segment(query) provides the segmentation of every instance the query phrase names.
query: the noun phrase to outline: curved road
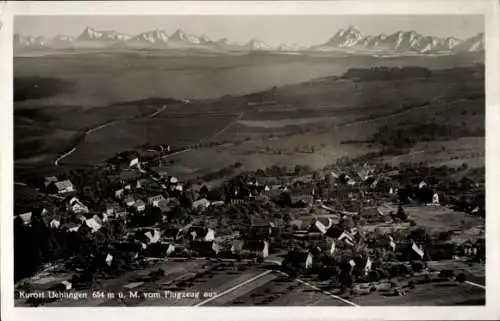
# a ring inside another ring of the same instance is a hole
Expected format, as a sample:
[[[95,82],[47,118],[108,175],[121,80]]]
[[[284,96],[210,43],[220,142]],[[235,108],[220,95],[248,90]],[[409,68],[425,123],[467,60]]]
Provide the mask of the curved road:
[[[167,106],[163,104],[163,106],[151,114],[144,117],[133,119],[113,120],[103,124],[97,126],[87,130],[83,133],[83,137],[84,137],[88,134],[92,133],[105,128],[116,123],[123,122],[140,119],[143,118],[151,118],[155,117],[165,110]],[[59,162],[63,160],[65,158],[69,156],[77,150],[77,147],[79,143],[76,143],[74,147],[69,151],[58,157],[54,162],[54,166],[59,166]]]

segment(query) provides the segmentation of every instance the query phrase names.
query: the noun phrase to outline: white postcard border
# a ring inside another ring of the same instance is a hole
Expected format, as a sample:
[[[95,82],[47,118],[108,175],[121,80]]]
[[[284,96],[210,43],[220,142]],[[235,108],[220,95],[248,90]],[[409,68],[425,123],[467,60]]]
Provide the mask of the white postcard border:
[[[446,320],[459,319],[500,319],[499,301],[500,277],[498,271],[500,264],[500,214],[500,198],[495,195],[499,190],[500,169],[497,165],[500,158],[500,145],[495,138],[499,135],[498,125],[500,120],[499,79],[499,1],[475,1],[465,0],[435,1],[429,0],[379,1],[353,1],[314,1],[300,2],[278,1],[236,1],[162,2],[158,1],[114,2],[14,2],[4,3],[0,6],[2,27],[0,31],[0,71],[1,129],[2,144],[0,168],[1,183],[0,187],[1,223],[1,299],[3,320],[86,320],[90,319],[151,320],[190,320],[194,319],[213,320],[298,320],[385,319],[389,320],[418,319]],[[482,307],[365,307],[358,308],[318,307],[294,307],[280,308],[276,307],[228,308],[103,308],[13,308],[13,240],[12,221],[13,151],[12,30],[13,15],[218,15],[328,15],[421,14],[484,14],[486,18],[486,106],[486,195],[487,216],[486,241],[487,245],[486,306]]]

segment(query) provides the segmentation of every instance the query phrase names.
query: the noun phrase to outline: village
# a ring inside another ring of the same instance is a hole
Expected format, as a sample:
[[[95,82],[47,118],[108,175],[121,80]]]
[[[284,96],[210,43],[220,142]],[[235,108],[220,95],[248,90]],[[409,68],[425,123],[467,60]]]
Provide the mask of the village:
[[[382,163],[354,160],[343,160],[316,172],[302,165],[289,169],[276,166],[263,170],[244,172],[226,178],[222,184],[212,185],[168,175],[168,166],[153,166],[173,152],[167,144],[138,151],[122,152],[98,167],[43,178],[35,188],[43,196],[38,203],[15,214],[16,299],[26,305],[44,305],[58,299],[23,299],[18,293],[28,289],[69,291],[100,288],[109,280],[117,280],[137,270],[150,271],[145,281],[127,281],[109,288],[138,289],[147,284],[153,286],[180,262],[202,261],[213,267],[230,266],[244,274],[246,268],[261,272],[250,280],[257,282],[271,270],[289,278],[301,280],[312,287],[342,301],[377,292],[390,296],[405,297],[421,284],[436,282],[472,283],[481,288],[484,277],[471,272],[472,267],[484,265],[485,256],[484,223],[485,212],[484,183],[463,177],[457,181],[447,178],[449,169],[420,166],[395,167]],[[169,281],[169,286],[193,285],[181,274],[178,279]],[[466,165],[452,170],[457,173],[467,171]],[[237,299],[223,304],[239,304]]]

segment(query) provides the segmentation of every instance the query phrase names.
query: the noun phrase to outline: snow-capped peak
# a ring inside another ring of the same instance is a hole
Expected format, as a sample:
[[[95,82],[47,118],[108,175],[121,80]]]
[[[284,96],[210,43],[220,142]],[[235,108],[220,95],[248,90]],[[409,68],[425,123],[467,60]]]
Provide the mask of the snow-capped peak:
[[[200,43],[205,44],[214,42],[209,38],[209,37],[203,34],[203,35],[199,37]]]
[[[247,43],[246,47],[251,50],[268,50],[272,49],[263,41],[258,39],[252,39]]]
[[[350,25],[346,30],[340,29],[325,45],[338,47],[341,48],[348,48],[353,46],[359,42],[363,37],[359,31]]]
[[[78,40],[87,41],[97,40],[112,41],[123,41],[131,39],[132,37],[128,35],[116,32],[117,31],[99,31],[95,30],[90,27],[86,27],[79,37],[78,36]]]
[[[155,29],[155,30],[147,32],[142,33],[134,37],[132,40],[137,41],[153,43],[162,43],[167,42],[169,38],[167,34],[164,30]]]
[[[297,44],[290,44],[292,45],[284,44],[280,44],[277,48],[278,51],[287,52],[294,52],[302,50],[303,48]]]
[[[13,41],[14,41],[14,45],[30,47],[39,47],[44,46],[47,44],[47,40],[45,37],[37,36],[39,37],[33,36],[25,36],[18,34],[20,33],[15,33]]]
[[[186,33],[180,29],[177,29],[170,37],[171,40],[174,41],[189,43],[194,44],[200,44],[201,42],[201,40],[197,37]]]

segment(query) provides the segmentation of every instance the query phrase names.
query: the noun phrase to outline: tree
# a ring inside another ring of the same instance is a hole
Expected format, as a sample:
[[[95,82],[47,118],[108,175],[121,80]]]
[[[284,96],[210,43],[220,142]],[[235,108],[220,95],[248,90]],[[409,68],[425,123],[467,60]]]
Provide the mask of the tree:
[[[206,197],[208,195],[209,191],[206,185],[203,185],[200,189],[200,197]]]
[[[422,271],[423,270],[425,266],[423,262],[419,261],[412,261],[411,264],[412,270],[417,273]]]
[[[461,273],[456,276],[456,280],[461,283],[464,283],[465,282],[467,278],[465,274],[463,273]]]
[[[427,231],[423,228],[416,228],[409,233],[407,238],[414,241],[425,242],[430,240],[430,236]]]
[[[399,204],[397,212],[397,214],[396,214],[399,219],[405,222],[408,220],[408,216],[406,212],[403,208],[401,204]]]
[[[193,201],[189,194],[187,193],[183,193],[180,198],[179,201],[180,205],[185,208],[192,208],[192,205]]]
[[[339,281],[343,289],[350,288],[352,287],[354,281],[352,276],[349,272],[348,270],[344,270],[340,272],[339,277]]]

